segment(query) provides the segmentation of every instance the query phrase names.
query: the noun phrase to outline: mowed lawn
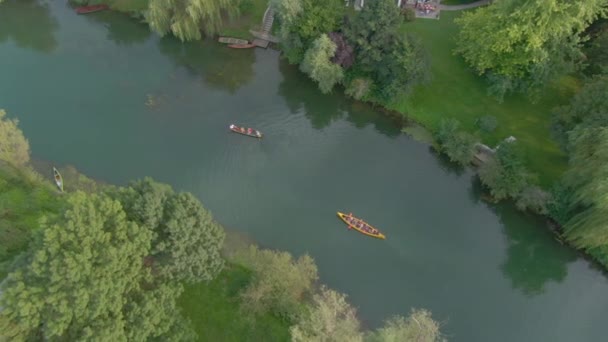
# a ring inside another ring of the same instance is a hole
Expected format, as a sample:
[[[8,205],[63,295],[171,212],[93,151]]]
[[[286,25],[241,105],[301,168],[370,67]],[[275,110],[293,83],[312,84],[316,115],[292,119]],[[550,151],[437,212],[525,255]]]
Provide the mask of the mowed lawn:
[[[559,179],[567,164],[567,159],[550,135],[550,126],[551,110],[556,106],[567,103],[578,86],[578,81],[570,77],[565,77],[548,89],[537,103],[533,104],[524,95],[507,96],[502,104],[487,94],[487,84],[484,78],[477,75],[468,66],[461,57],[454,55],[455,39],[458,28],[452,21],[463,12],[451,12],[443,11],[440,20],[418,19],[411,23],[404,24],[403,31],[413,33],[422,40],[431,58],[432,79],[429,84],[418,87],[410,97],[396,101],[388,107],[403,113],[432,130],[436,129],[441,118],[453,117],[459,120],[465,129],[478,135],[482,142],[492,147],[509,136],[514,136],[526,149],[526,161],[530,169],[538,174],[540,184],[546,188]],[[493,115],[498,121],[498,128],[491,134],[478,132],[474,122],[479,116]]]

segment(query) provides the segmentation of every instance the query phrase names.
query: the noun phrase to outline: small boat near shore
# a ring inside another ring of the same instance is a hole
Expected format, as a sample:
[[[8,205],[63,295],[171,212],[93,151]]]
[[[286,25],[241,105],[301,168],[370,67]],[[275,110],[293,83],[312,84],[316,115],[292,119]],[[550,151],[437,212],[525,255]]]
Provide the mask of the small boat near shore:
[[[258,138],[262,139],[263,135],[262,133],[254,129],[250,128],[240,127],[233,124],[232,123],[229,127],[230,130],[234,132],[252,137]]]
[[[257,47],[256,46],[255,44],[229,44],[228,47],[230,48],[241,49],[245,49]]]
[[[349,227],[358,231],[363,234],[373,237],[381,239],[385,239],[385,235],[384,235],[377,229],[367,223],[361,219],[355,217],[350,214],[346,214],[339,212],[337,212],[338,217],[346,223]]]
[[[109,6],[102,4],[101,5],[97,5],[85,6],[77,7],[75,10],[77,14],[87,14],[109,9]]]
[[[219,37],[218,40],[219,43],[229,44],[238,45],[245,45],[249,44],[249,41],[247,40],[229,37]]]
[[[53,173],[55,182],[60,191],[63,192],[64,190],[64,184],[63,179],[61,175],[58,170],[54,167],[53,168]]]

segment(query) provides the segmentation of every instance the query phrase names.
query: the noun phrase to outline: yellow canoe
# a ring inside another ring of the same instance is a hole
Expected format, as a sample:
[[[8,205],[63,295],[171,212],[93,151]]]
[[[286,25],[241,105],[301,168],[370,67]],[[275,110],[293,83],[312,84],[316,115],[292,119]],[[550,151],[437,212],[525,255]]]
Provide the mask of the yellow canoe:
[[[346,223],[349,227],[358,231],[363,234],[373,237],[381,239],[385,239],[385,236],[377,229],[370,225],[364,221],[351,215],[347,215],[341,212],[337,212],[338,217]]]

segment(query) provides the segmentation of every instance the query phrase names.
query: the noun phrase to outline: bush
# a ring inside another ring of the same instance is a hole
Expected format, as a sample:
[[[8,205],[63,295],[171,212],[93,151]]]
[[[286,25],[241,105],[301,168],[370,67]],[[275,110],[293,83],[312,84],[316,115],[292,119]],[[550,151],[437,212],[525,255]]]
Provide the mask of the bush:
[[[416,18],[416,13],[414,9],[409,7],[405,8],[404,7],[401,11],[401,15],[404,17],[405,21],[411,22],[415,20]]]
[[[253,1],[251,0],[241,0],[239,3],[239,11],[241,14],[242,15],[246,15],[251,13],[254,7]]]
[[[345,90],[345,94],[355,99],[356,100],[360,100],[365,98],[370,92],[373,86],[373,81],[368,78],[354,78],[348,85]]]
[[[508,197],[517,198],[520,193],[528,186],[532,176],[526,168],[516,147],[516,142],[504,143],[499,147],[495,157],[482,165],[478,172],[482,183],[490,189],[491,194],[497,201]]]
[[[476,141],[475,137],[468,133],[459,130],[460,123],[455,119],[442,119],[440,123],[437,138],[441,147],[441,151],[447,155],[451,161],[455,162],[462,165],[466,165],[470,163],[474,155],[474,149]]]
[[[485,116],[479,117],[475,122],[478,128],[484,132],[488,133],[492,133],[497,127],[498,123],[497,124],[497,120],[494,116],[486,115]]]
[[[551,188],[551,192],[550,199],[547,204],[548,215],[554,220],[558,223],[563,226],[571,217],[571,190],[564,185],[560,183]]]
[[[538,186],[526,187],[517,197],[516,204],[517,208],[523,211],[528,210],[537,214],[546,215],[548,212],[547,206],[551,198],[550,194],[544,191]]]

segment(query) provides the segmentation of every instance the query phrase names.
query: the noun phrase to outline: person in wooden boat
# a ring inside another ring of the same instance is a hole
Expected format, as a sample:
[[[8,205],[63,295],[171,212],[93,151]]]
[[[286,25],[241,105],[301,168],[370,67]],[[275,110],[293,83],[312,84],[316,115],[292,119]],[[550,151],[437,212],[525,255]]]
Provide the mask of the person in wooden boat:
[[[240,130],[242,133],[245,133],[245,128],[243,127],[241,127]]]
[[[252,134],[252,129],[250,128],[248,128],[247,131],[248,134]]]
[[[234,129],[236,126],[233,124],[231,124],[230,127],[230,129]]]

